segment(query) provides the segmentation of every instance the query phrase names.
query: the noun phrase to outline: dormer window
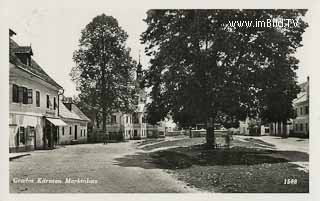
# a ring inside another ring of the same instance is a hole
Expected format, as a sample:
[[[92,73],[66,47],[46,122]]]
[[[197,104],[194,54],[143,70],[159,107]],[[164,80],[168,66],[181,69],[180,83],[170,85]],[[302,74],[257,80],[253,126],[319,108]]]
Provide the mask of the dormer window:
[[[23,64],[28,65],[26,66],[31,66],[31,56],[33,56],[33,52],[31,46],[20,46],[15,48],[14,47],[13,51]]]

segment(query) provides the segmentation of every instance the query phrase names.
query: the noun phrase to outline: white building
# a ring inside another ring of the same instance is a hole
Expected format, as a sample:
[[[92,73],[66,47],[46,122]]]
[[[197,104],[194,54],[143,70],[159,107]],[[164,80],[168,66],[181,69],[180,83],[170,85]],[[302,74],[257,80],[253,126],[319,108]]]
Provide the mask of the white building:
[[[59,109],[60,113],[59,114],[61,118],[67,125],[65,126],[61,126],[59,130],[58,144],[68,144],[83,143],[87,142],[88,131],[87,130],[88,122],[90,122],[90,119],[73,103],[71,98],[65,98],[62,100],[60,100],[59,105]]]
[[[108,118],[107,127],[107,131],[110,138],[119,138],[119,134],[123,140],[136,139],[142,139],[147,137],[145,117],[146,94],[145,90],[143,86],[141,86],[141,82],[143,78],[142,71],[142,67],[139,60],[137,68],[137,76],[135,86],[138,90],[136,97],[136,103],[137,108],[132,114],[128,114],[120,112],[116,112],[112,114],[110,118]]]
[[[53,80],[32,58],[33,54],[32,48],[29,46],[19,46],[12,38],[16,33],[9,29],[10,42],[9,47],[9,92],[9,152],[26,151],[36,149],[52,149],[57,143],[59,126],[64,126],[66,125],[59,117],[58,101],[62,91],[62,87]]]

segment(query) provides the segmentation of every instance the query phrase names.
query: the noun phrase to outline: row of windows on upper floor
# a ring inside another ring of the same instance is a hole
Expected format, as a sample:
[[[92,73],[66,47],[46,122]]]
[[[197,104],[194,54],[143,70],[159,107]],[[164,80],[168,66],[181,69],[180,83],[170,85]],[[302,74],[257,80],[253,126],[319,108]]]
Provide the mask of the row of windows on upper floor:
[[[16,103],[29,104],[33,104],[33,89],[31,89],[13,84],[12,91],[12,102]],[[53,110],[56,110],[57,106],[57,102],[56,97],[53,97],[53,105],[52,104],[50,100],[50,95],[46,95],[46,108],[51,109],[52,109],[52,105],[53,106]],[[40,107],[40,91],[36,91],[36,107]]]
[[[126,116],[126,122],[127,124],[131,123],[136,124],[140,123],[139,120],[138,116],[134,114],[131,118],[131,116]],[[116,124],[117,122],[117,117],[116,115],[112,115],[110,121],[108,121],[112,124]],[[143,116],[142,119],[142,123],[146,123],[146,120]]]

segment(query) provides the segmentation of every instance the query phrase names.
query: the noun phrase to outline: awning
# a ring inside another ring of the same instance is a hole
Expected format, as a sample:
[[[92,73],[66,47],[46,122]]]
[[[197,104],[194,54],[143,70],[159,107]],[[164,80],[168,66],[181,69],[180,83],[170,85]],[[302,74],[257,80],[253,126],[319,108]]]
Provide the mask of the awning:
[[[56,126],[67,126],[67,124],[63,121],[60,119],[46,118],[46,119]]]

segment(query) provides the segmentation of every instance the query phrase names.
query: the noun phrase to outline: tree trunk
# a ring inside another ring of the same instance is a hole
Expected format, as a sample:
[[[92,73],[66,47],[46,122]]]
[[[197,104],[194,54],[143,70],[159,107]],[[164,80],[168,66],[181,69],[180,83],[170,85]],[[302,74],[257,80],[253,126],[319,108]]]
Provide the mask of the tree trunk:
[[[206,144],[207,148],[215,148],[215,143],[214,128],[214,118],[210,117],[207,122],[207,129],[206,140]]]
[[[278,121],[277,124],[277,136],[282,136],[282,134],[281,129],[282,131],[281,126],[281,121]]]
[[[102,129],[105,134],[106,134],[107,128],[106,130],[107,124],[106,126],[107,121],[107,117],[106,108],[107,107],[103,106],[102,113]]]
[[[100,120],[97,112],[96,115],[96,124],[97,128],[100,128]]]
[[[283,126],[283,132],[282,137],[285,138],[287,137],[287,128],[286,121],[284,121],[282,122]]]

